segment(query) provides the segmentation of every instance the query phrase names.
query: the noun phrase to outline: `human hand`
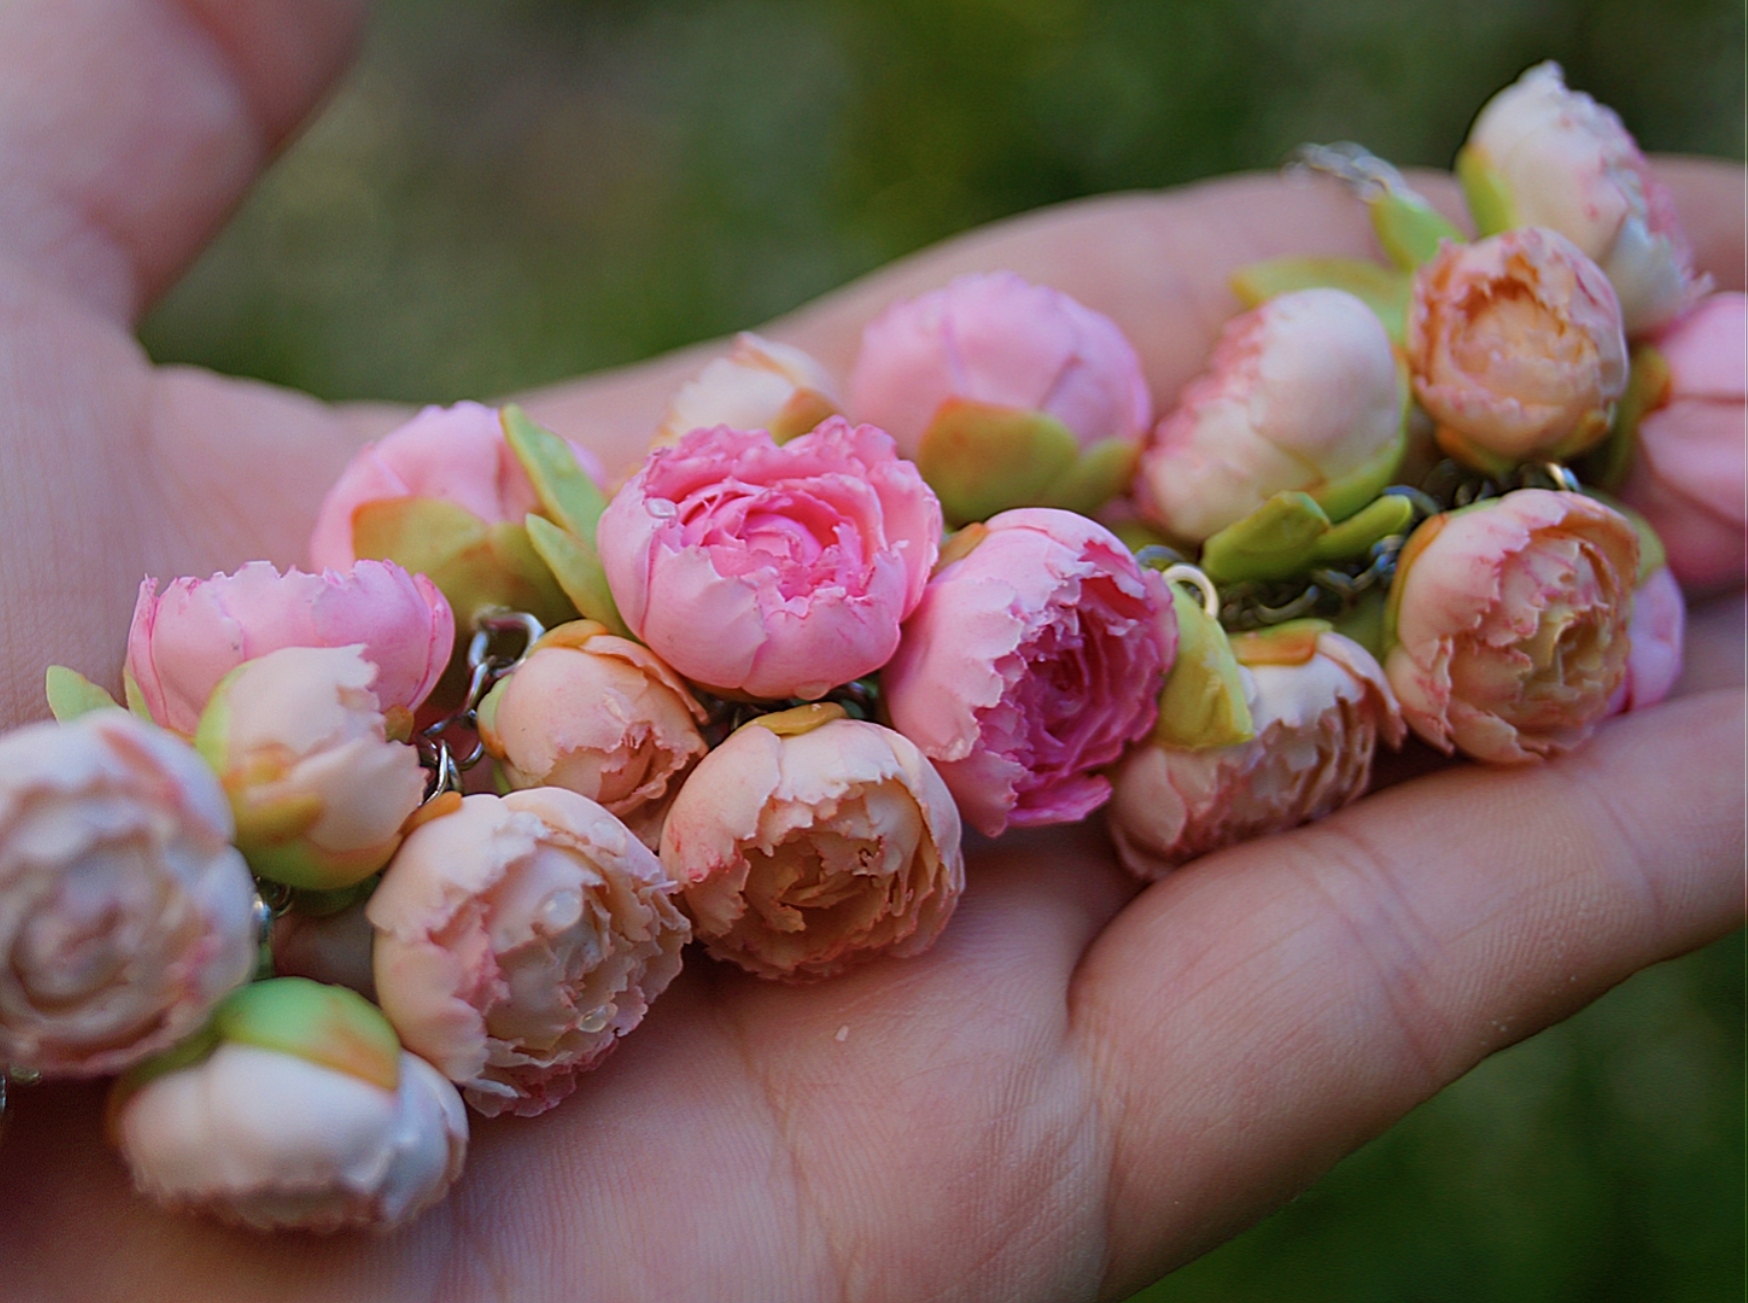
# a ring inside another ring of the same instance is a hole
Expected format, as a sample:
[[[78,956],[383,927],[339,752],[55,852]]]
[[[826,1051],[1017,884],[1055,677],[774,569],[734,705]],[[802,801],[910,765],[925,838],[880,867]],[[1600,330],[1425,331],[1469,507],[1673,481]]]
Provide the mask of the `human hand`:
[[[394,1238],[266,1238],[160,1212],[135,1196],[100,1138],[98,1086],[21,1091],[0,1155],[0,1280],[24,1297],[746,1297],[1116,1297],[1236,1231],[1485,1055],[1568,1013],[1638,967],[1703,943],[1740,922],[1742,731],[1740,617],[1724,606],[1695,619],[1690,688],[1719,688],[1612,722],[1577,756],[1527,772],[1453,766],[1399,784],[1314,827],[1208,858],[1143,892],[1117,869],[1097,828],[1061,830],[974,848],[965,903],[935,950],[810,988],[775,987],[695,957],[637,1034],[561,1108],[536,1120],[477,1123],[468,1174],[446,1202]],[[131,319],[189,257],[342,59],[356,7],[347,3],[150,6],[131,0],[19,0],[0,15],[0,511],[10,527],[0,583],[0,719],[40,715],[42,667],[55,660],[111,680],[139,575],[203,574],[254,557],[300,560],[316,503],[352,448],[383,416],[181,369],[152,372],[128,336]],[[1161,398],[1197,370],[1232,303],[1222,286],[1232,265],[1283,252],[1367,253],[1364,217],[1343,195],[1249,177],[1176,194],[1093,201],[1019,219],[903,263],[773,327],[844,372],[862,323],[878,306],[967,269],[1007,266],[1110,312],[1138,343]],[[533,413],[621,462],[636,456],[668,393],[697,361],[683,356],[535,397]],[[1667,171],[1706,268],[1739,289],[1743,248],[1740,169],[1688,164]]]

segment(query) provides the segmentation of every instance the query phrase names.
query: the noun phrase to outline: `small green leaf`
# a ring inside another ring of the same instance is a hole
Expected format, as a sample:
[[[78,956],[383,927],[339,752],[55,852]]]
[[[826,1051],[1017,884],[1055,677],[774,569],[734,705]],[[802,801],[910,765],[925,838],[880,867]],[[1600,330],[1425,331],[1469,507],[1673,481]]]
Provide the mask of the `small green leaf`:
[[[1245,695],[1243,681],[1227,635],[1216,620],[1205,612],[1200,600],[1174,584],[1172,593],[1178,631],[1178,652],[1159,699],[1159,710],[1153,737],[1160,745],[1180,749],[1199,750],[1236,745],[1255,736],[1254,722]]]
[[[1137,441],[1112,437],[1091,445],[1079,453],[1068,473],[1044,495],[1041,505],[1060,508],[1088,515],[1104,503],[1128,490],[1139,458],[1139,447]]]
[[[1445,218],[1418,196],[1391,189],[1384,189],[1368,205],[1374,230],[1386,254],[1403,270],[1412,271],[1432,259],[1443,241],[1465,242],[1461,232]]]
[[[1318,562],[1340,561],[1362,555],[1376,542],[1393,534],[1405,532],[1413,522],[1414,506],[1407,497],[1395,495],[1388,495],[1377,498],[1345,521],[1333,527],[1316,541],[1313,547],[1313,559]]]
[[[1473,145],[1466,145],[1458,152],[1455,170],[1479,238],[1484,238],[1521,225],[1511,194],[1503,176],[1491,166],[1484,153]]]
[[[106,690],[72,669],[53,664],[46,672],[46,694],[49,707],[55,719],[61,722],[68,722],[94,710],[119,708],[118,704]]]
[[[1280,258],[1249,264],[1232,275],[1230,283],[1235,295],[1250,308],[1281,294],[1309,288],[1335,288],[1349,293],[1365,302],[1381,320],[1391,338],[1399,344],[1404,339],[1407,309],[1410,299],[1412,279],[1408,273],[1373,261],[1338,257],[1301,256]]]
[[[233,991],[216,1009],[212,1025],[219,1038],[284,1053],[351,1075],[390,1091],[397,1088],[400,1070],[400,1042],[383,1012],[353,991],[299,977],[282,977],[256,982]]]
[[[1300,572],[1312,563],[1315,544],[1331,528],[1328,516],[1309,494],[1286,491],[1273,495],[1261,508],[1210,537],[1203,546],[1200,567],[1217,583],[1284,578]]]
[[[598,555],[593,546],[539,516],[530,514],[525,521],[528,542],[582,617],[599,621],[621,637],[632,637],[617,608]]]
[[[1574,468],[1582,481],[1612,492],[1618,490],[1630,470],[1636,453],[1639,426],[1644,416],[1665,403],[1670,383],[1670,369],[1664,356],[1651,345],[1642,344],[1632,350],[1628,384],[1625,392],[1616,405],[1610,430],[1602,441],[1584,453]]]
[[[571,447],[563,439],[533,422],[519,406],[512,404],[501,409],[500,418],[509,445],[528,474],[544,512],[569,533],[592,543],[597,523],[608,502],[599,487],[581,467]]]
[[[919,471],[940,498],[948,524],[955,526],[984,519],[1013,507],[1040,505],[1070,476],[1080,455],[1078,441],[1063,424],[1042,413],[951,398],[941,405],[921,440],[916,460]]]

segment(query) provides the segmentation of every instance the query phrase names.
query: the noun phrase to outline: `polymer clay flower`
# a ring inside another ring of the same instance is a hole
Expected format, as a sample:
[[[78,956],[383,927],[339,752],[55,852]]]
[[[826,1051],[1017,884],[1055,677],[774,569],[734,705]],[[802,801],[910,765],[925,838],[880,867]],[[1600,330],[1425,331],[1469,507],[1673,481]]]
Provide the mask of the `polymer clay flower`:
[[[1233,637],[1255,736],[1238,744],[1198,749],[1163,745],[1155,738],[1131,750],[1117,770],[1108,820],[1121,861],[1133,875],[1149,881],[1202,854],[1319,819],[1365,794],[1378,739],[1400,746],[1405,731],[1399,709],[1375,659],[1357,644],[1313,621],[1264,633]]]
[[[166,1206],[198,1209],[233,1225],[328,1232],[346,1228],[394,1229],[440,1199],[462,1169],[468,1138],[466,1112],[454,1087],[423,1060],[402,1050],[382,1013],[351,992],[293,977],[258,983],[240,991],[217,1010],[212,1028],[197,1041],[119,1081],[111,1098],[109,1126],[137,1189]]]
[[[946,787],[920,751],[901,735],[873,723],[847,719],[836,705],[814,705],[755,719],[710,753],[683,785],[663,828],[662,862],[681,886],[698,935],[710,953],[764,977],[803,980],[828,977],[878,955],[911,956],[929,949],[945,926],[964,887],[960,818]]]
[[[1633,138],[1613,111],[1566,87],[1559,65],[1546,61],[1526,71],[1517,82],[1496,94],[1479,113],[1457,163],[1473,208],[1488,227],[1541,226],[1560,232],[1603,269],[1619,297],[1627,333],[1635,338],[1669,323],[1704,290],[1692,270],[1689,248],[1666,189],[1656,180]]]
[[[325,891],[350,886],[382,868],[400,842],[401,826],[423,800],[426,781],[415,750],[394,736],[372,689],[377,669],[356,648],[284,648],[243,664],[219,682],[199,722],[195,744],[224,784],[236,819],[238,845],[257,874],[296,887]]]
[[[1649,519],[1666,546],[1671,570],[1684,586],[1702,592],[1739,586],[1748,575],[1748,295],[1721,292],[1704,299],[1697,309],[1656,339],[1652,345],[1666,368],[1668,381],[1638,425],[1635,462],[1621,491],[1622,499]]]
[[[1635,592],[1628,634],[1630,643],[1626,672],[1614,709],[1622,711],[1648,708],[1666,698],[1679,678],[1684,664],[1685,604],[1679,585],[1667,565],[1659,565],[1641,580]]]
[[[479,610],[494,606],[531,612],[550,624],[569,618],[572,608],[528,540],[523,520],[539,507],[535,487],[506,440],[499,411],[470,401],[444,408],[433,406],[355,455],[322,502],[309,548],[314,565],[345,571],[360,557],[382,557],[427,575],[441,589],[465,629]],[[599,482],[600,464],[584,449],[568,445],[583,468]]]
[[[1383,665],[1408,723],[1420,737],[1448,753],[1457,748],[1473,758],[1502,764],[1525,763],[1565,753],[1584,741],[1608,710],[1627,673],[1632,598],[1640,549],[1634,528],[1618,511],[1580,494],[1525,489],[1432,519],[1418,529],[1402,552],[1389,600],[1393,637]]]
[[[161,595],[153,578],[142,581],[128,637],[127,672],[131,686],[156,723],[190,737],[215,685],[238,665],[284,647],[335,647],[362,644],[364,657],[379,669],[374,689],[382,708],[412,711],[426,698],[443,672],[454,643],[454,621],[447,602],[426,576],[410,574],[395,563],[370,560],[356,562],[346,574],[330,570],[314,576],[291,568],[282,576],[270,562],[247,562],[233,574],[174,580]]]
[[[1170,598],[1156,572],[1139,570],[1129,550],[1102,526],[1075,513],[1038,507],[1003,513],[967,532],[981,541],[939,570],[906,628],[900,649],[880,678],[892,726],[916,743],[941,773],[967,824],[992,837],[1011,825],[1028,826],[1077,821],[1107,801],[1111,784],[1101,771],[1153,727],[1161,684],[1175,654],[1176,626]]]
[[[1340,290],[1317,288],[1280,295],[1227,323],[1205,374],[1187,385],[1175,410],[1161,422],[1142,457],[1133,492],[1142,514],[1173,537],[1197,543],[1257,510],[1277,491],[1302,491],[1312,495],[1334,520],[1343,519],[1372,499],[1391,477],[1402,454],[1407,393],[1388,334],[1376,315],[1357,298]]]
[[[1615,402],[1624,392],[1629,372],[1618,301],[1607,279],[1575,245],[1554,231],[1528,226],[1467,245],[1449,243],[1416,274],[1408,320],[1407,351],[1415,395],[1435,423],[1435,438],[1447,454],[1484,471],[1500,471],[1525,461],[1570,458],[1607,434]]]
[[[707,713],[675,673],[645,646],[613,635],[594,623],[580,620],[551,631],[536,642],[524,660],[489,693],[478,709],[479,734],[488,752],[501,762],[500,771],[511,788],[558,786],[587,796],[633,827],[652,848],[660,824],[640,816],[660,808],[678,787],[678,779],[708,749],[700,730]]]
[[[1010,271],[960,276],[941,289],[890,306],[867,326],[849,384],[850,411],[892,433],[903,455],[916,460],[953,521],[980,520],[1006,508],[1043,504],[1088,511],[1127,485],[1136,449],[1151,421],[1151,400],[1136,352],[1114,322],[1055,289],[1029,283]]]
[[[739,430],[766,430],[778,444],[807,432],[842,410],[830,378],[816,359],[799,349],[746,332],[736,334],[730,354],[712,360],[671,398],[651,446],[671,446],[692,430],[726,426]]]
[[[690,432],[673,448],[656,450],[605,510],[597,532],[600,555],[618,610],[633,633],[683,676],[717,692],[767,699],[814,698],[884,665],[898,645],[899,625],[918,603],[937,553],[941,524],[940,505],[913,465],[898,458],[888,434],[836,418],[779,447],[764,431],[742,432],[723,427]]]
[[[373,963],[377,996],[403,1043],[461,1086],[469,1104],[486,1115],[538,1115],[572,1093],[578,1075],[596,1065],[634,1027],[679,970],[690,927],[672,899],[676,888],[653,853],[598,804],[574,792],[542,787],[503,796],[476,795],[453,800],[454,811],[429,819],[411,832],[365,909],[377,933]]]
[[[0,737],[0,1062],[52,1076],[87,1077],[117,1072],[196,1031],[222,996],[250,977],[257,959],[252,882],[242,858],[231,846],[232,820],[222,789],[198,756],[182,742],[118,709],[92,712],[68,724],[35,724]]]

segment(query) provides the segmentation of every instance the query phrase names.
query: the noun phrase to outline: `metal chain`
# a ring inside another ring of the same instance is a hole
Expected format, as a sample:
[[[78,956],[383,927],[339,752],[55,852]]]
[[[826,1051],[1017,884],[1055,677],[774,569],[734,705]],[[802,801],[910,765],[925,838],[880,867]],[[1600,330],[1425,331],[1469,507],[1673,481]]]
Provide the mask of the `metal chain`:
[[[414,739],[421,765],[429,771],[425,800],[429,801],[446,792],[463,790],[464,775],[482,760],[486,752],[477,732],[477,711],[482,701],[495,685],[521,665],[546,628],[530,613],[496,609],[477,615],[467,653],[468,685],[462,705],[424,729]],[[506,637],[521,638],[514,654],[497,649]],[[466,750],[458,750],[450,736],[458,730],[466,735]]]

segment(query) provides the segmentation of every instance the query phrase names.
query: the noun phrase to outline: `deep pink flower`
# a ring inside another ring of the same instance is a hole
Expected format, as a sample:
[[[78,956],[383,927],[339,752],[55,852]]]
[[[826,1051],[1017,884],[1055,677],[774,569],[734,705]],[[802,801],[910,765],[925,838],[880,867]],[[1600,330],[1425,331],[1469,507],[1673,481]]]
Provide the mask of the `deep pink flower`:
[[[234,575],[176,579],[160,596],[154,578],[142,582],[128,638],[127,669],[155,722],[189,737],[218,680],[242,663],[286,647],[337,647],[359,644],[379,672],[372,688],[383,708],[415,708],[434,687],[446,664],[454,642],[453,618],[448,604],[430,581],[389,562],[361,561],[347,575],[328,571],[316,576],[290,568],[283,576],[267,561],[245,563]]]
[[[1637,456],[1621,497],[1650,520],[1667,549],[1671,569],[1684,586],[1700,592],[1738,586],[1748,577],[1748,355],[1748,295],[1721,292],[1713,295],[1653,343],[1669,367],[1669,386],[1658,405],[1639,423]]]
[[[1407,721],[1417,734],[1435,746],[1494,763],[1526,763],[1563,753],[1580,744],[1607,713],[1627,673],[1630,615],[1640,547],[1633,527],[1618,511],[1579,493],[1522,490],[1426,521],[1404,547],[1390,596],[1396,636],[1383,664]]]
[[[898,459],[888,434],[836,418],[779,447],[766,432],[739,432],[724,427],[690,432],[675,447],[656,450],[603,513],[597,535],[601,557],[618,609],[631,630],[680,674],[708,688],[770,699],[817,696],[883,666],[898,645],[900,622],[916,607],[936,556],[942,521],[938,502],[910,463]]]
[[[980,544],[936,574],[881,679],[893,726],[916,743],[939,769],[968,824],[993,837],[1012,824],[1024,826],[1075,821],[1107,801],[1111,784],[1099,771],[1154,726],[1161,683],[1176,651],[1176,624],[1171,601],[1156,572],[1139,570],[1129,550],[1105,528],[1075,513],[1034,507],[992,517]]]
[[[850,405],[854,415],[891,432],[905,456],[915,457],[924,434],[944,402],[950,399],[1043,413],[1063,423],[1085,447],[1108,438],[1140,440],[1151,421],[1151,400],[1135,350],[1113,321],[1055,289],[1030,283],[1010,271],[959,276],[944,288],[890,306],[867,326],[850,382]]]

